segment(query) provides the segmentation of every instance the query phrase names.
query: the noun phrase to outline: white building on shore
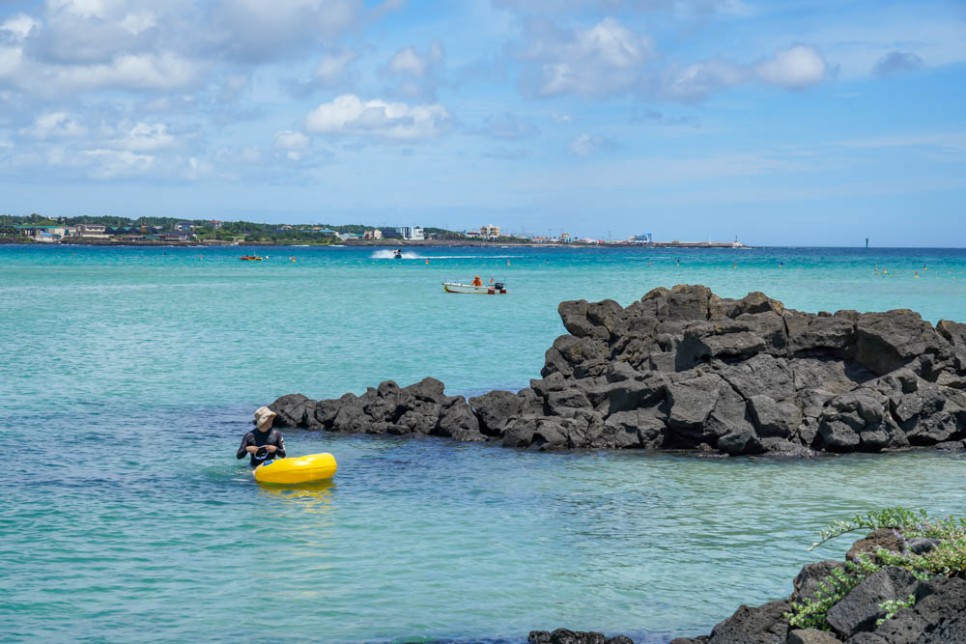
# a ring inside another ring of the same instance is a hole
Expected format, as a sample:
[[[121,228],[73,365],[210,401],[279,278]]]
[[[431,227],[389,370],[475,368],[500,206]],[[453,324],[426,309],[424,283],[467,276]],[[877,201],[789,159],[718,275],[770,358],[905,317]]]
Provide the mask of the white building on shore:
[[[414,227],[399,227],[395,230],[401,235],[404,240],[413,241],[425,241],[424,229],[415,225]]]

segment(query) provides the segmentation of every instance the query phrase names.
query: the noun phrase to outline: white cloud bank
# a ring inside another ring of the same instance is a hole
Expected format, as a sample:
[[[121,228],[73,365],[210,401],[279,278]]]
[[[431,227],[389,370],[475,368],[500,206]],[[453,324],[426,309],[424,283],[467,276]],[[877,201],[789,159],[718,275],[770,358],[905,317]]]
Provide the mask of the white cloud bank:
[[[789,48],[777,51],[772,57],[753,65],[741,65],[717,58],[693,64],[681,69],[665,74],[658,84],[658,94],[665,98],[687,102],[700,101],[719,90],[746,84],[755,81],[789,90],[801,90],[824,81],[828,73],[828,65],[820,53],[814,48],[803,45],[795,45]]]
[[[772,57],[757,63],[740,63],[717,57],[694,63],[682,65],[664,62],[650,37],[636,32],[616,19],[609,17],[588,28],[567,30],[547,20],[530,19],[526,24],[523,37],[525,44],[517,46],[516,55],[523,65],[524,92],[541,97],[572,95],[595,99],[622,95],[651,96],[686,102],[702,100],[716,91],[756,81],[789,90],[799,90],[822,82],[827,76],[828,66],[824,58],[815,48],[805,45],[795,45],[775,52]]]
[[[392,103],[376,99],[364,101],[355,95],[347,94],[338,97],[331,102],[322,104],[307,115],[305,128],[311,133],[325,135],[366,135],[396,141],[415,141],[434,138],[445,132],[451,117],[444,107],[438,104],[412,106],[397,102]]]
[[[606,18],[590,28],[567,31],[546,21],[533,20],[528,23],[526,36],[528,43],[517,55],[528,67],[526,73],[529,91],[544,97],[573,94],[589,97],[604,96],[623,92],[639,84],[646,64],[653,56],[653,45],[650,38],[636,34],[613,18]]]

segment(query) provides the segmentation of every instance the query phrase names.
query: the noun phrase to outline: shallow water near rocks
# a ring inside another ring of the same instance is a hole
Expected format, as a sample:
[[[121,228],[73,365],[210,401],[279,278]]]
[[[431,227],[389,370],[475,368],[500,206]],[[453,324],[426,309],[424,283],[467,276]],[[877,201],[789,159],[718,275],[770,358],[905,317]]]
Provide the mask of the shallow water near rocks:
[[[258,486],[234,452],[255,408],[289,392],[331,398],[391,379],[404,386],[431,375],[446,383],[448,394],[473,395],[493,388],[520,389],[539,375],[545,349],[564,331],[555,310],[561,299],[614,299],[625,306],[654,287],[699,282],[730,298],[758,289],[801,311],[912,308],[929,320],[966,321],[966,251],[810,249],[697,250],[476,248],[415,250],[396,261],[372,249],[41,248],[0,246],[0,421],[24,449],[11,445],[0,515],[0,615],[10,640],[184,641],[194,639],[369,642],[429,640],[523,641],[531,629],[597,630],[655,642],[708,631],[743,603],[757,604],[789,594],[793,575],[807,562],[841,557],[852,540],[847,537],[807,552],[827,522],[896,503],[940,514],[964,512],[964,456],[921,452],[795,460],[699,458],[674,454],[595,452],[544,454],[438,440],[333,435],[291,430],[285,436],[291,455],[327,451],[337,455],[339,472],[330,484],[291,489]],[[445,295],[440,282],[476,275],[507,282],[510,293],[498,298]],[[238,256],[255,249],[269,260],[240,263]]]

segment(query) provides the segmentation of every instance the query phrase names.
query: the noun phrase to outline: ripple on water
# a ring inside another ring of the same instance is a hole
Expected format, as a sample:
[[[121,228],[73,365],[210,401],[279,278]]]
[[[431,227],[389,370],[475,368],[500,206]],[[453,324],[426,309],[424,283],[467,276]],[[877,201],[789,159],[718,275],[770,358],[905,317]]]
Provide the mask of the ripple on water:
[[[0,516],[0,567],[14,583],[0,584],[0,613],[8,639],[128,641],[259,640],[265,615],[274,616],[272,639],[286,641],[523,640],[530,629],[568,628],[631,633],[640,642],[705,632],[743,603],[755,604],[788,594],[792,578],[805,562],[843,556],[848,539],[806,551],[826,523],[895,503],[938,513],[962,513],[963,456],[925,452],[806,460],[708,459],[635,453],[540,454],[443,441],[285,432],[291,454],[332,451],[340,465],[332,484],[302,491],[259,487],[234,452],[256,406],[296,391],[317,399],[356,392],[390,378],[405,386],[430,374],[447,383],[448,393],[477,394],[497,387],[516,391],[539,373],[546,349],[562,331],[556,307],[562,299],[613,299],[627,305],[655,286],[703,282],[729,298],[759,289],[800,310],[914,308],[930,320],[966,320],[966,252],[854,252],[767,248],[743,253],[735,270],[732,253],[512,250],[512,262],[482,250],[426,252],[432,263],[381,261],[351,249],[298,249],[299,262],[237,262],[238,249],[210,250],[0,249],[0,400],[4,401],[4,425],[30,445],[7,464]],[[455,299],[442,294],[438,284],[454,274],[504,275],[513,287],[508,297]],[[889,264],[891,280],[876,279],[870,267]],[[926,262],[931,268],[916,281],[901,277]]]

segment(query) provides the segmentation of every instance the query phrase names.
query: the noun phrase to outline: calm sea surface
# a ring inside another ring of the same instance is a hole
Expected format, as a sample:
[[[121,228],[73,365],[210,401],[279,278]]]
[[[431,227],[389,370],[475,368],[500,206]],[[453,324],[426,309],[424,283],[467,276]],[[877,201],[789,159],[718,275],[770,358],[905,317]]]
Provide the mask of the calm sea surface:
[[[469,640],[525,641],[529,630],[561,627],[629,634],[643,642],[704,633],[743,603],[756,604],[789,594],[793,576],[805,562],[842,557],[850,539],[806,551],[826,523],[890,504],[922,507],[936,514],[966,514],[966,459],[961,455],[918,453],[779,461],[752,458],[712,459],[629,453],[542,454],[434,440],[286,432],[289,455],[327,451],[337,456],[340,470],[330,485],[294,490],[260,488],[234,454],[255,407],[292,392],[320,398],[360,392],[389,378],[404,386],[430,375],[445,382],[448,394],[473,395],[492,389],[518,390],[539,376],[545,350],[564,331],[555,308],[562,299],[613,299],[625,306],[656,286],[703,284],[730,298],[758,289],[800,311],[914,309],[928,319],[966,321],[966,250],[771,249],[723,250],[436,248],[410,251],[399,261],[384,250],[339,248],[92,248],[0,246],[0,424],[9,435],[0,509],[0,640],[190,641],[199,640],[382,642]],[[506,281],[511,294],[499,298],[445,295],[440,282],[476,275]],[[268,253],[264,262],[239,262],[246,252]]]

